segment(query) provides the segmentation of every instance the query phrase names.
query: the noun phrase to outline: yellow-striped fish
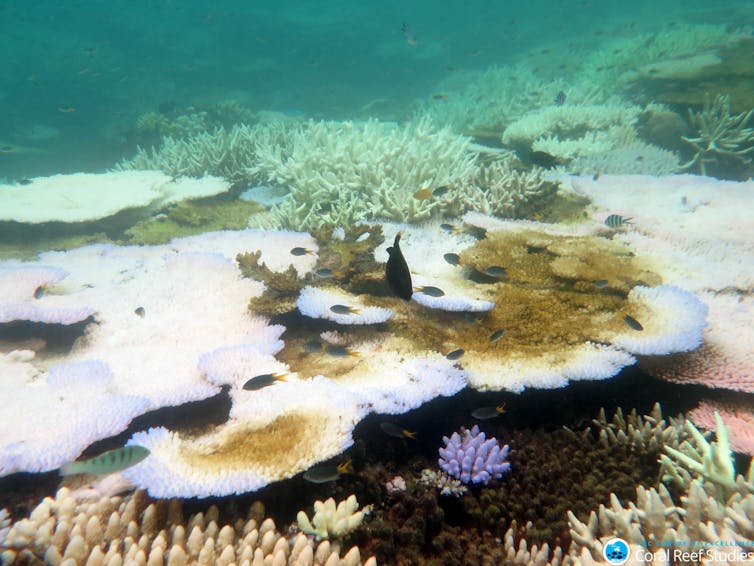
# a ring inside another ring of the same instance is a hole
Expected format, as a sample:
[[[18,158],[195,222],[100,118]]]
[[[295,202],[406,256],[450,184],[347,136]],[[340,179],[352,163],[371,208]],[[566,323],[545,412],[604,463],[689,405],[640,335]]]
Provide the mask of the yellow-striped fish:
[[[104,475],[123,470],[137,464],[146,458],[151,453],[148,449],[142,446],[136,445],[128,445],[123,447],[108,451],[87,460],[70,462],[63,465],[60,469],[60,474],[64,476],[78,474],[83,474]]]

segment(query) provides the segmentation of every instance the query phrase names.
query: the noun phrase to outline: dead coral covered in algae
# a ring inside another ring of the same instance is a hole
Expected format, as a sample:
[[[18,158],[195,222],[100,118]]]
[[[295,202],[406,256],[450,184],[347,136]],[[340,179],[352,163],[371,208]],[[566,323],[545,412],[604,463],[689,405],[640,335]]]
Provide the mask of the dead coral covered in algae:
[[[653,285],[661,283],[661,278],[644,267],[624,245],[600,238],[556,235],[535,229],[491,232],[460,253],[461,265],[447,282],[465,286],[468,291],[497,305],[488,312],[451,312],[427,308],[389,296],[385,286],[383,264],[374,261],[374,249],[383,241],[379,228],[365,226],[347,234],[342,240],[332,238],[330,232],[318,234],[319,260],[316,270],[328,268],[334,276],[319,280],[313,273],[299,280],[293,272],[284,275],[267,273],[263,265],[246,272],[265,281],[267,287],[263,296],[252,300],[250,311],[285,318],[277,320],[286,326],[285,347],[277,356],[303,377],[321,374],[333,378],[350,373],[359,360],[335,359],[305,345],[319,339],[323,331],[339,330],[339,339],[347,346],[379,343],[378,351],[447,353],[460,348],[466,353],[459,363],[464,366],[510,359],[521,360],[553,357],[567,359],[586,342],[609,342],[612,337],[629,330],[625,316],[645,322],[650,315],[627,297],[636,284]],[[346,333],[341,326],[300,316],[293,308],[298,290],[311,285],[339,288],[358,297],[361,304],[390,308],[395,315],[385,323],[366,327],[349,327]],[[491,341],[492,335],[500,330],[503,338]],[[481,388],[506,388],[505,383]],[[443,253],[450,250],[437,249],[440,263]],[[240,257],[243,266],[252,256]],[[427,258],[428,264],[439,259]]]

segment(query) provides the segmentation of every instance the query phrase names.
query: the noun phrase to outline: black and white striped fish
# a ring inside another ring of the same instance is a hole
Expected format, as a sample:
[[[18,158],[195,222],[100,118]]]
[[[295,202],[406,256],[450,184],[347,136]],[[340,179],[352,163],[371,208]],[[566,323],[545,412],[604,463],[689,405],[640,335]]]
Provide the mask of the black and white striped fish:
[[[610,214],[605,220],[605,225],[613,229],[617,229],[623,226],[631,223],[632,218],[626,218],[620,215],[616,214]]]

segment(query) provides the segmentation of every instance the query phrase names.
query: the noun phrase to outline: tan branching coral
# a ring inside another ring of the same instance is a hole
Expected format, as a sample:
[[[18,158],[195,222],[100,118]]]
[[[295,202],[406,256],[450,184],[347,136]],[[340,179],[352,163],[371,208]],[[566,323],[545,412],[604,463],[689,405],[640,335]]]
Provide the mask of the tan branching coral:
[[[316,545],[303,534],[287,539],[281,535],[272,519],[264,519],[258,505],[252,505],[247,520],[239,519],[233,524],[220,525],[218,508],[214,506],[185,520],[180,500],[160,500],[151,502],[141,490],[127,497],[105,497],[96,502],[78,503],[68,489],[63,488],[52,498],[45,498],[30,515],[14,524],[1,544],[5,548],[0,557],[3,564],[24,563],[44,560],[45,564],[86,564],[90,566],[120,564],[155,566],[165,564],[177,566],[214,564],[225,566],[232,564],[310,566],[316,564],[357,566],[362,563],[358,547],[352,547],[341,559],[339,545],[328,541]],[[377,566],[374,557],[363,564]]]
[[[703,109],[699,112],[689,111],[689,120],[698,133],[696,137],[681,136],[683,140],[693,146],[696,152],[692,159],[680,167],[688,170],[696,165],[702,175],[706,175],[706,165],[717,160],[721,157],[729,157],[741,161],[748,155],[754,151],[754,128],[746,127],[754,111],[754,109],[733,116],[730,111],[730,96],[719,94],[712,100],[706,95]]]

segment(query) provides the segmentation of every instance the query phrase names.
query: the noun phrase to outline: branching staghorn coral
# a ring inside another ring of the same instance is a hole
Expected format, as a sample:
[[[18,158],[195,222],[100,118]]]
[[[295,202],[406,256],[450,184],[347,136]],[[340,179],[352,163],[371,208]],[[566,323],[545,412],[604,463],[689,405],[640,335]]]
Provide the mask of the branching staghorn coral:
[[[452,213],[461,214],[469,210],[505,218],[524,218],[546,206],[557,191],[557,185],[543,178],[544,170],[537,167],[526,169],[520,168],[517,160],[510,153],[486,165],[480,165],[474,174],[460,186],[457,194],[446,208]]]
[[[285,144],[285,136],[292,122],[283,120],[273,120],[251,126],[241,124],[228,129],[220,127],[211,132],[203,132],[189,137],[181,138],[165,137],[159,147],[148,150],[139,147],[136,154],[133,158],[122,161],[115,166],[115,170],[159,170],[173,176],[201,176],[208,173],[228,179],[235,182],[250,181],[254,178],[252,170],[260,147]]]
[[[290,132],[285,144],[258,145],[257,161],[252,171],[268,182],[290,188],[287,201],[272,209],[270,222],[273,226],[310,230],[326,225],[350,225],[359,220],[386,219],[403,222],[428,219],[443,206],[443,199],[414,199],[413,195],[418,189],[458,184],[473,173],[476,155],[469,147],[470,141],[445,129],[436,129],[427,118],[403,128],[374,120],[361,124],[346,122],[309,122]]]
[[[721,157],[729,157],[743,162],[746,156],[754,151],[754,128],[745,127],[754,113],[754,109],[733,116],[730,111],[730,96],[718,94],[712,102],[707,94],[702,111],[696,113],[689,109],[689,119],[691,123],[697,130],[699,136],[693,137],[681,136],[682,140],[692,145],[696,151],[692,159],[680,167],[684,170],[697,166],[702,175],[706,175],[706,165],[716,161]]]
[[[670,446],[663,447],[666,453],[660,456],[664,479],[672,480],[684,486],[688,486],[695,479],[705,480],[715,486],[715,493],[720,501],[725,501],[734,493],[754,493],[754,468],[750,467],[746,477],[736,474],[728,436],[728,430],[717,412],[715,414],[717,439],[714,443],[707,440],[691,421],[685,420],[684,427],[690,436],[677,449]]]

